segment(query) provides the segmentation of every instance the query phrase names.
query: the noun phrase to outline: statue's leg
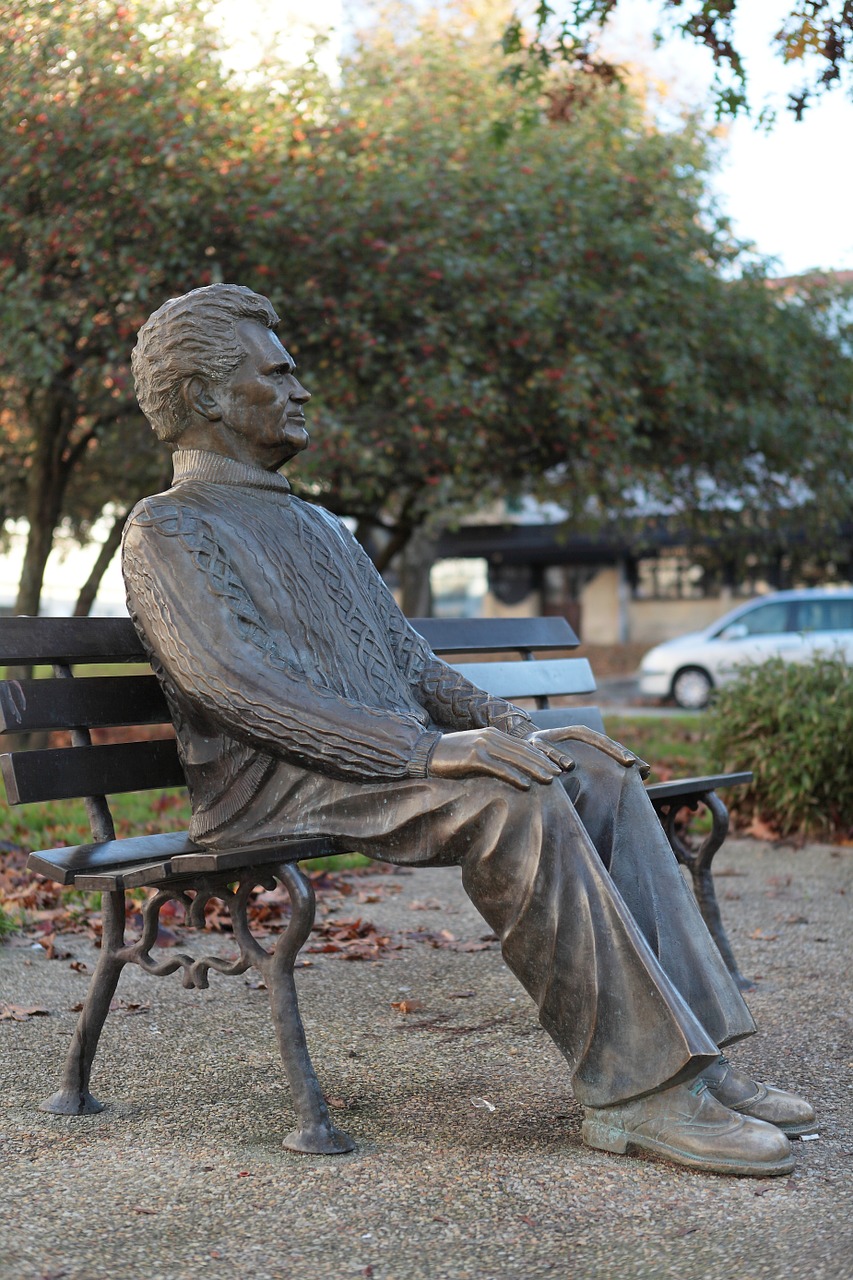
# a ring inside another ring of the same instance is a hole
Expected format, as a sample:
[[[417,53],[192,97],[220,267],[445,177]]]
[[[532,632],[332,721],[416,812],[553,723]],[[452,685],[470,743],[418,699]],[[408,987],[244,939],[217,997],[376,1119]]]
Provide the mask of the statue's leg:
[[[665,833],[635,769],[625,769],[586,744],[570,744],[577,762],[577,769],[567,777],[566,789],[580,818],[629,911],[662,966],[698,1018],[718,1044],[728,1043],[754,1031],[754,1024],[743,1003],[737,983],[706,926],[697,903],[677,863]]]
[[[603,1106],[694,1077],[706,1062],[717,1059],[717,1046],[667,977],[622,900],[561,787],[533,785],[527,793],[500,784],[490,811],[476,820],[476,835],[462,861],[463,881],[469,896],[500,937],[504,960],[538,1004],[540,1020],[568,1060],[575,1094],[584,1105]]]
[[[40,1105],[42,1110],[58,1114],[75,1115],[93,1114],[103,1110],[103,1105],[89,1093],[90,1072],[99,1040],[125,961],[116,957],[124,943],[125,913],[125,893],[120,890],[102,894],[102,935],[101,950],[75,1031],[72,1045],[67,1058],[60,1089]]]
[[[459,863],[468,894],[500,938],[506,962],[538,1004],[540,1019],[568,1059],[578,1099],[598,1106],[660,1088],[665,1081],[691,1077],[718,1055],[718,1039],[747,1034],[754,1025],[714,947],[644,792],[642,798],[673,875],[677,878],[729,991],[734,991],[734,1018],[720,1020],[711,1035],[655,954],[655,949],[633,917],[563,788],[557,783],[524,791],[497,780],[408,779],[374,786],[305,775],[298,787],[299,809],[311,818],[292,835],[331,834],[345,846],[387,861],[412,864]],[[280,809],[274,793],[267,819],[272,834],[290,794],[282,789]],[[570,744],[580,762],[582,744]],[[719,1001],[705,1001],[711,1010]]]

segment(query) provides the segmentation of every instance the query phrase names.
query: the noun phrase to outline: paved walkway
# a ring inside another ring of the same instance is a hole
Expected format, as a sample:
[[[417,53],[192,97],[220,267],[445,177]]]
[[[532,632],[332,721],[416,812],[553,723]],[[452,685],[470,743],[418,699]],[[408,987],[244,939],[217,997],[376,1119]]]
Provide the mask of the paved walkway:
[[[487,930],[467,902],[454,872],[428,871],[361,878],[327,919],[367,919],[404,946],[375,962],[347,963],[337,954],[314,953],[299,977],[309,1041],[338,1122],[358,1139],[356,1154],[325,1159],[287,1154],[278,1143],[291,1121],[262,992],[242,979],[212,979],[213,991],[184,993],[176,977],[154,982],[133,969],[119,988],[124,1005],[110,1017],[97,1069],[96,1091],[110,1106],[96,1118],[53,1117],[37,1111],[36,1102],[52,1090],[86,981],[74,964],[92,965],[93,949],[76,936],[65,937],[66,959],[49,961],[40,949],[0,946],[0,1000],[48,1010],[50,1015],[0,1023],[0,1275],[3,1280],[284,1280],[372,1277],[376,1280],[499,1280],[638,1277],[837,1280],[853,1274],[853,1143],[848,1092],[852,1057],[849,1014],[851,850],[812,846],[798,851],[733,841],[719,858],[722,905],[743,970],[761,979],[751,1002],[763,1032],[740,1047],[738,1061],[812,1097],[822,1120],[820,1140],[797,1144],[797,1171],[790,1179],[734,1179],[697,1174],[644,1159],[611,1156],[584,1149],[563,1063],[533,1016],[532,1007],[491,946],[473,951]]]

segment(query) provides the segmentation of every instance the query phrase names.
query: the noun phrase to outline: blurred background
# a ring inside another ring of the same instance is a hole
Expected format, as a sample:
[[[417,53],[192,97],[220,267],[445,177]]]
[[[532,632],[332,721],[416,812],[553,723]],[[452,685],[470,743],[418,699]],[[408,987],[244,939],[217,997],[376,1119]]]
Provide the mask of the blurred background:
[[[566,42],[571,5],[520,10],[494,0],[444,3],[190,3],[32,2],[2,5],[0,204],[1,609],[21,613],[123,612],[116,550],[126,513],[139,497],[169,484],[169,461],[136,408],[127,362],[137,326],[167,297],[215,280],[243,283],[268,295],[283,318],[281,332],[311,393],[312,448],[288,469],[296,491],[346,517],[411,614],[564,613],[587,644],[625,646],[632,665],[648,645],[709,623],[741,599],[772,589],[851,582],[850,482],[853,475],[850,172],[845,153],[853,124],[845,61],[824,95],[826,41],[790,29],[788,4],[746,4],[723,31],[744,61],[749,106],[714,42],[666,27],[667,0],[586,5],[604,31],[572,27],[582,44]]]

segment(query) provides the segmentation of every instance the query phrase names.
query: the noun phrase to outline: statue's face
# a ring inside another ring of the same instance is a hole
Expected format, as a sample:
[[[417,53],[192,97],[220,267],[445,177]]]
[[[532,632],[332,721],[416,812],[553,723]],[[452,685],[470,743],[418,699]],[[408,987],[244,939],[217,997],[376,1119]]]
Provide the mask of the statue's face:
[[[294,375],[294,362],[275,334],[258,321],[246,320],[237,324],[237,336],[247,352],[246,358],[227,380],[217,385],[215,392],[223,426],[229,429],[240,458],[274,470],[307,446],[308,438],[303,408],[310,396]]]

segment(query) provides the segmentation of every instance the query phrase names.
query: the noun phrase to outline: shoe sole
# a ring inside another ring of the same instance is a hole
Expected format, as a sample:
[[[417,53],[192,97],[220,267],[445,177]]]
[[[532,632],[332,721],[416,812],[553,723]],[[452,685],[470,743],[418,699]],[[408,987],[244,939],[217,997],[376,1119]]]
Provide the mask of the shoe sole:
[[[771,1123],[790,1139],[796,1139],[811,1134],[818,1134],[818,1126],[816,1122],[800,1124],[801,1125],[778,1123],[770,1121],[766,1121],[766,1123]]]
[[[615,1154],[627,1154],[631,1148],[648,1151],[668,1161],[706,1172],[742,1176],[763,1177],[784,1176],[793,1172],[795,1165],[793,1153],[779,1162],[750,1162],[712,1157],[704,1157],[684,1151],[649,1137],[628,1132],[591,1120],[584,1120],[582,1127],[582,1139],[589,1147]]]

